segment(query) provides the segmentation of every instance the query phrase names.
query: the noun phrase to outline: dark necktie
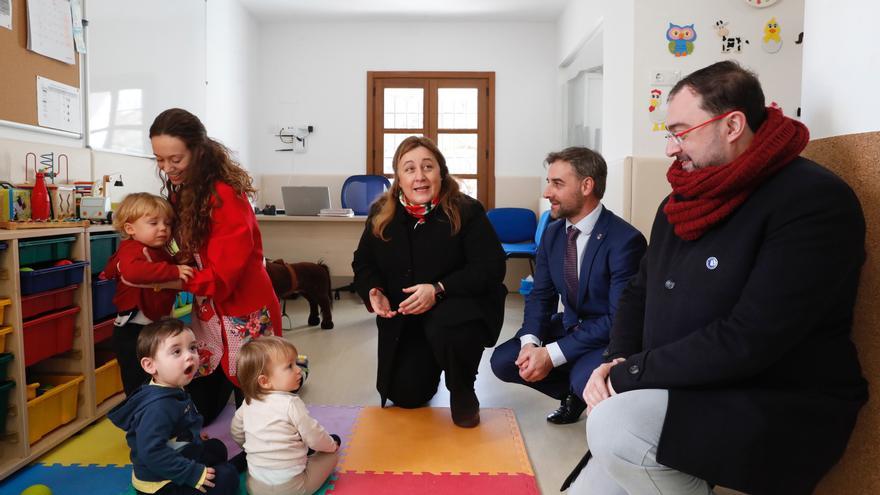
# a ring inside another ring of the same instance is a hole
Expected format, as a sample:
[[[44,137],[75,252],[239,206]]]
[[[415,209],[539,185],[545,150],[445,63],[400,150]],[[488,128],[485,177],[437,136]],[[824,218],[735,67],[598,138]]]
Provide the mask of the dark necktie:
[[[576,305],[576,301],[578,289],[577,256],[577,246],[576,241],[580,232],[574,225],[568,227],[567,232],[567,240],[564,259],[563,273],[566,287],[568,299],[571,305]]]

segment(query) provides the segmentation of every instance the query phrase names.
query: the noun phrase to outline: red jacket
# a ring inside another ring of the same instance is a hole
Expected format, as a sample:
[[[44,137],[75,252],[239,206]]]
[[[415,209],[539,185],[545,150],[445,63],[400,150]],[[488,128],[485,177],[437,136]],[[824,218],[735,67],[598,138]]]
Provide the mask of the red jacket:
[[[149,248],[134,239],[123,240],[117,251],[108,261],[103,274],[106,279],[118,279],[123,276],[126,281],[135,284],[154,284],[177,280],[180,272],[165,249]],[[178,291],[167,289],[156,291],[151,288],[132,287],[118,280],[113,302],[120,312],[136,308],[140,310],[149,318],[154,321],[171,313],[176,295]],[[146,247],[153,262],[148,260],[143,251]]]
[[[236,194],[232,187],[218,180],[215,184],[216,195],[213,203],[211,232],[206,243],[198,252],[203,265],[188,282],[184,283],[183,289],[196,295],[210,297],[220,315],[234,317],[247,315],[264,307],[268,307],[275,335],[281,335],[281,322],[280,307],[264,265],[263,252],[261,236],[253,209],[244,194]]]

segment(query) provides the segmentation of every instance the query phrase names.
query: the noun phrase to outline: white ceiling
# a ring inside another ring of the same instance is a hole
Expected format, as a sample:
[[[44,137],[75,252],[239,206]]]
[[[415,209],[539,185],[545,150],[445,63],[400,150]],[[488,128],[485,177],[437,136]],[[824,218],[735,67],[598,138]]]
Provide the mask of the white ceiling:
[[[568,0],[239,0],[260,21],[287,21],[301,19],[329,20],[414,21],[554,21],[559,17]]]

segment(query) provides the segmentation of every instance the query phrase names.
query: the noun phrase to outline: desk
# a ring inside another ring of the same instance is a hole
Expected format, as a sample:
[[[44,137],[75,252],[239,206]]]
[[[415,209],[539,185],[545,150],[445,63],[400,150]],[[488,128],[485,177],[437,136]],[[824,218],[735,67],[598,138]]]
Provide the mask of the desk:
[[[320,258],[329,266],[331,277],[342,278],[347,282],[353,277],[351,263],[366,221],[367,216],[343,217],[294,216],[280,215],[276,216],[256,215],[262,236],[264,255],[270,259],[282,258],[288,262],[317,262]]]

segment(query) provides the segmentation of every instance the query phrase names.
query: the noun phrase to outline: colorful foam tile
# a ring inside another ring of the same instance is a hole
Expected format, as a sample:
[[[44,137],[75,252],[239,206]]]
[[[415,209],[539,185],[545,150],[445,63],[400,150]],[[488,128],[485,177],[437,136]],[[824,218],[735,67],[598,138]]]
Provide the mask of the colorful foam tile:
[[[47,485],[52,491],[53,495],[123,495],[130,486],[131,474],[131,467],[103,466],[71,466],[33,464],[20,470],[4,481],[0,482],[0,493],[4,494],[17,495],[30,486],[37,484]]]
[[[509,409],[481,409],[481,422],[478,427],[466,429],[453,426],[448,408],[425,408],[413,409],[364,407],[355,426],[354,433],[338,469],[341,472],[445,473],[497,473],[534,475],[513,411]]]
[[[438,474],[424,473],[420,474],[408,473],[404,474],[384,473],[363,473],[341,472],[333,483],[332,490],[326,492],[326,495],[410,495],[416,493],[423,495],[480,495],[493,494],[516,495],[541,495],[534,476],[523,474]]]
[[[40,458],[37,462],[48,465],[57,464],[66,466],[73,465],[125,466],[130,464],[129,449],[125,441],[125,432],[115,426],[106,418],[86,428]]]

